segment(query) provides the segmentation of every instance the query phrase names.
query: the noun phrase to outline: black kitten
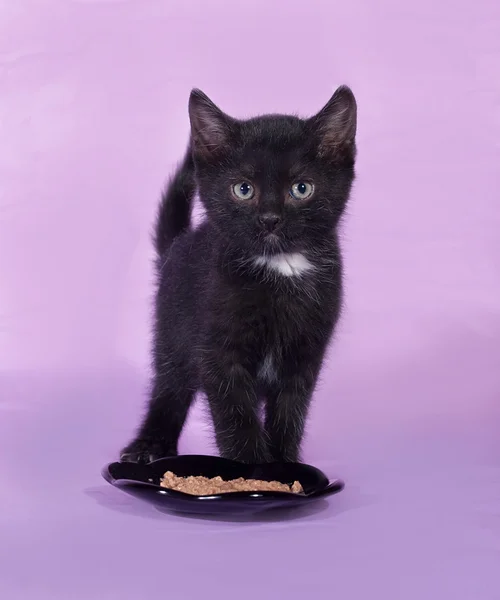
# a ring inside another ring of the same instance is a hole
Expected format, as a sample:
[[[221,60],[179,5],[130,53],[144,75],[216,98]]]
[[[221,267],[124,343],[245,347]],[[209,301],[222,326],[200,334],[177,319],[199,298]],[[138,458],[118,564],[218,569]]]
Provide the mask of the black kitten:
[[[342,264],[336,228],[346,205],[354,176],[356,117],[356,103],[350,88],[340,87],[319,114],[305,121],[293,116],[270,115],[240,121],[223,114],[201,91],[193,90],[190,99],[191,142],[186,156],[161,200],[156,227],[158,285],[156,304],[153,387],[148,412],[135,440],[121,452],[122,461],[147,461],[177,453],[178,440],[195,393],[200,389],[206,395],[213,419],[218,447],[222,456],[246,462],[298,461],[308,408],[327,346],[340,313],[342,285]],[[206,219],[197,230],[190,227],[191,205],[197,190],[206,210]],[[265,403],[265,420],[262,424],[258,412],[262,399]]]

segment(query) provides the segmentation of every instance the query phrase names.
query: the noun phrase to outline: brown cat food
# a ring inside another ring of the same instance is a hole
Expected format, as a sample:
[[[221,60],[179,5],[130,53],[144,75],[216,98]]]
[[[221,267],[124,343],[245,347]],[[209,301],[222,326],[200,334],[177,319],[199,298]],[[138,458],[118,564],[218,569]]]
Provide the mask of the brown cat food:
[[[168,470],[160,481],[160,486],[193,495],[202,496],[241,491],[276,491],[300,494],[304,492],[300,482],[296,481],[290,485],[275,481],[266,481],[240,478],[228,481],[224,481],[220,476],[209,478],[202,476],[179,477]]]

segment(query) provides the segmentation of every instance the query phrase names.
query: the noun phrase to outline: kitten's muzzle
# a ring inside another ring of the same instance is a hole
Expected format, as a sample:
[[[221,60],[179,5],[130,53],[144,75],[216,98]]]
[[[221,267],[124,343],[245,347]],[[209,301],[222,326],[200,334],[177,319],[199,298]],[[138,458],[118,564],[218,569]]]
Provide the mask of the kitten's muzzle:
[[[273,232],[277,227],[281,221],[281,219],[278,215],[272,214],[264,214],[259,216],[258,220],[261,226],[268,232]]]

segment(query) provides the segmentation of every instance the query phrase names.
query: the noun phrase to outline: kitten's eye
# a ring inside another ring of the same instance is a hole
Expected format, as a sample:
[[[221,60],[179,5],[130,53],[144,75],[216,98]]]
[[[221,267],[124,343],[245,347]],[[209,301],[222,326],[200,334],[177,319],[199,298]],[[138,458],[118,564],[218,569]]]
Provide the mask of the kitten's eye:
[[[313,185],[307,182],[298,182],[294,184],[293,183],[290,193],[292,197],[299,200],[303,200],[309,198],[313,193],[314,189]]]
[[[255,191],[253,186],[249,183],[245,182],[241,182],[233,186],[232,190],[234,195],[239,199],[243,200],[247,200],[251,199],[254,195]]]

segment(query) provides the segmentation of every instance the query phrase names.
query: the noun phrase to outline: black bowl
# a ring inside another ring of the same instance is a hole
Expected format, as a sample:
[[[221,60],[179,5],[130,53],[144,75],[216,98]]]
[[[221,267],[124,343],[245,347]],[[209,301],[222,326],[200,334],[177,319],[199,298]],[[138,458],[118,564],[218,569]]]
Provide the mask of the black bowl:
[[[148,464],[143,464],[114,462],[104,468],[101,473],[106,481],[127,493],[147,501],[164,510],[175,512],[197,514],[235,514],[254,513],[274,508],[298,507],[341,491],[345,485],[338,479],[329,481],[323,472],[312,466],[296,463],[276,463],[256,465],[248,465],[218,457],[195,455],[186,455],[160,459]],[[265,491],[253,492],[235,492],[206,496],[195,496],[161,487],[158,482],[166,471],[171,471],[179,476],[203,476],[210,477],[221,476],[225,481],[241,477],[287,483],[300,482],[304,490],[304,494]]]

